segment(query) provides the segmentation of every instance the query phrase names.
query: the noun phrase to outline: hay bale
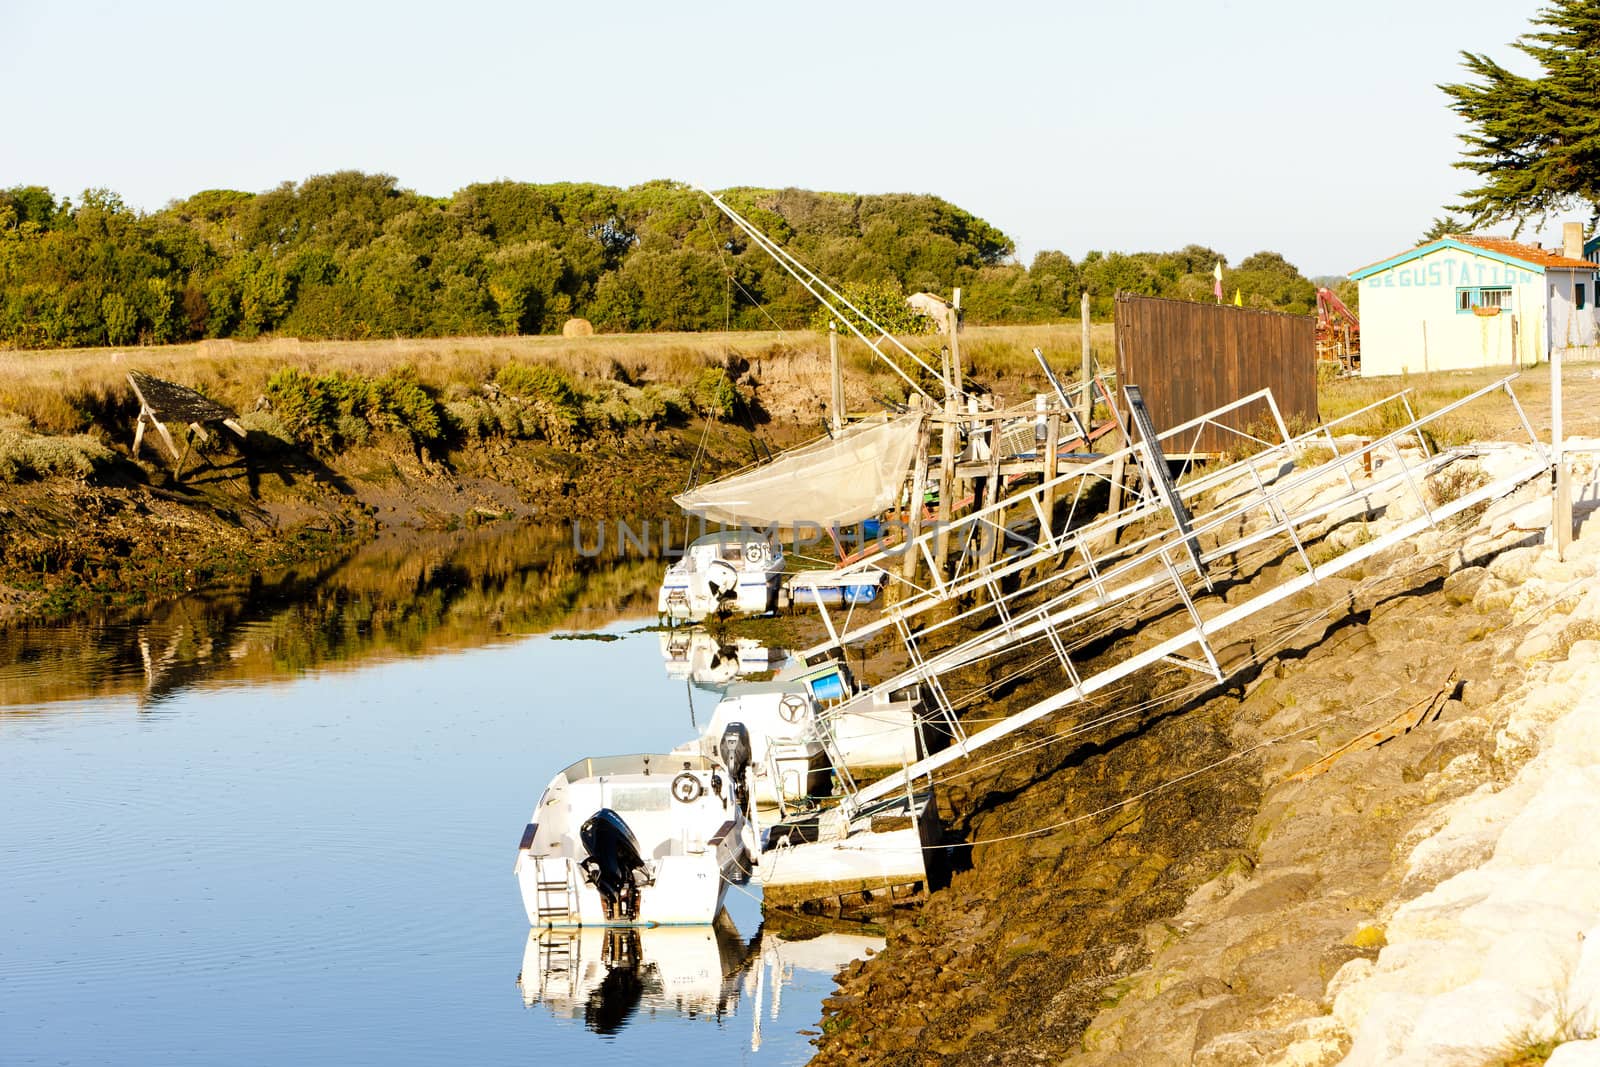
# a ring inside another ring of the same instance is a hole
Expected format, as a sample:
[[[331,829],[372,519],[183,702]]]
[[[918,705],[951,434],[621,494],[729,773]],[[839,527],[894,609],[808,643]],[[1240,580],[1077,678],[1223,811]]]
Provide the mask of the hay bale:
[[[594,329],[591,323],[586,319],[573,317],[568,319],[564,324],[562,332],[564,337],[580,337],[593,335]]]

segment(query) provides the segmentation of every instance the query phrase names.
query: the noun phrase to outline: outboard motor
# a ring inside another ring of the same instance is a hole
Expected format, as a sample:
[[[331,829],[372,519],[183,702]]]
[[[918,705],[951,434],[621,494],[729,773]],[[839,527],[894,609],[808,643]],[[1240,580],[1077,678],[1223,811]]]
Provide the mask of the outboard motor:
[[[602,808],[580,826],[580,839],[587,856],[580,865],[586,879],[600,893],[607,919],[630,921],[638,918],[639,890],[650,881],[637,841],[622,817],[612,809]]]
[[[735,796],[742,811],[749,811],[749,794],[747,773],[752,759],[752,749],[747,728],[742,722],[729,722],[718,744],[718,754],[729,775]]]
[[[708,564],[705,575],[707,589],[712,599],[719,603],[731,599],[736,595],[738,586],[738,572],[729,562],[718,559]]]

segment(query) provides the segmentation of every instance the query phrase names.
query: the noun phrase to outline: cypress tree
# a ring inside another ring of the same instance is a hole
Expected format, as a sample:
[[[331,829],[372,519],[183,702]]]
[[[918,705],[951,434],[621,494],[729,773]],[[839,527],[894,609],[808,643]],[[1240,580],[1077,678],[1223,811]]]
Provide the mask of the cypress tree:
[[[1466,147],[1456,166],[1477,174],[1483,184],[1466,191],[1457,209],[1470,215],[1476,225],[1515,218],[1517,233],[1530,218],[1542,221],[1559,212],[1587,205],[1593,221],[1600,221],[1600,4],[1592,0],[1556,0],[1531,20],[1536,29],[1524,34],[1512,45],[1538,64],[1538,75],[1519,76],[1484,54],[1462,52],[1463,65],[1474,78],[1473,82],[1438,86],[1451,98],[1450,107],[1466,120],[1470,130],[1460,135]]]

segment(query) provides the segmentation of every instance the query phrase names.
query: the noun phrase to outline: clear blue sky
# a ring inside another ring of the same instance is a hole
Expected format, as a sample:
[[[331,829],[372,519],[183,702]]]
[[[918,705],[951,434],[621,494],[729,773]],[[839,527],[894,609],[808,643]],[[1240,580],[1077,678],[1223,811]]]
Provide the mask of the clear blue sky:
[[[1209,244],[1234,261],[1263,248],[1281,251],[1308,275],[1341,273],[1408,247],[1471,177],[1457,170],[1459,122],[1434,84],[1461,79],[1458,50],[1487,51],[1505,60],[1539,5],[1535,0],[1347,0],[1333,5],[1260,0],[1123,3],[658,3],[587,2],[367,3],[77,3],[68,7],[0,0],[0,98],[8,104],[0,145],[0,185],[46,184],[59,195],[103,185],[146,211],[205,188],[263,189],[344,167],[394,174],[405,187],[440,196],[478,180],[591,181],[620,185],[671,177],[716,188],[743,185],[937,193],[1004,229],[1026,263],[1039,249],[1132,251]]]

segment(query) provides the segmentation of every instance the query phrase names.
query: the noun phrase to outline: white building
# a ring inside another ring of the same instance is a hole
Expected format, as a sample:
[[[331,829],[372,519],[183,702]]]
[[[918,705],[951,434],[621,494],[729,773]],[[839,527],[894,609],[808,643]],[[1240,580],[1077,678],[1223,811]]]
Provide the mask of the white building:
[[[1600,324],[1595,311],[1596,264],[1586,259],[1581,224],[1567,223],[1561,252],[1496,237],[1454,236],[1437,240],[1354,272],[1350,277],[1360,283],[1361,375],[1372,376],[1451,369],[1525,366],[1548,358],[1552,346],[1586,349],[1593,355],[1600,340]]]

